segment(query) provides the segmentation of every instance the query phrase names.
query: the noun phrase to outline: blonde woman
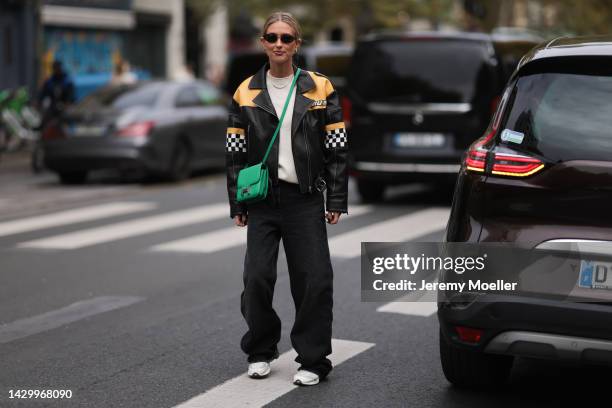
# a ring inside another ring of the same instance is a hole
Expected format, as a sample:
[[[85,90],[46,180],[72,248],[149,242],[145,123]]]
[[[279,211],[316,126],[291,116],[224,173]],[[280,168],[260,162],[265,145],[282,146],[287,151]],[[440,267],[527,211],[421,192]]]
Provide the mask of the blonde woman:
[[[299,24],[291,14],[283,12],[272,13],[264,24],[260,41],[269,62],[254,75],[244,80],[234,94],[230,110],[226,146],[227,180],[231,216],[238,227],[248,226],[246,254],[244,264],[244,288],[241,299],[241,310],[249,329],[241,340],[241,347],[248,357],[248,375],[253,378],[265,378],[271,371],[270,362],[278,357],[277,343],[280,339],[281,323],[272,306],[279,243],[282,238],[287,259],[291,289],[296,311],[294,324],[291,333],[291,342],[298,355],[296,359],[300,366],[292,381],[299,385],[314,385],[327,376],[333,366],[327,356],[331,353],[333,290],[333,274],[328,245],[325,219],[330,224],[337,224],[342,213],[347,213],[347,158],[348,142],[338,96],[331,83],[326,77],[315,72],[302,71],[290,96],[289,91],[297,68],[292,61],[302,42]],[[270,173],[270,187],[267,200],[245,206],[236,201],[236,183],[239,170],[261,161],[279,121],[284,104],[289,95],[289,105],[267,162]]]

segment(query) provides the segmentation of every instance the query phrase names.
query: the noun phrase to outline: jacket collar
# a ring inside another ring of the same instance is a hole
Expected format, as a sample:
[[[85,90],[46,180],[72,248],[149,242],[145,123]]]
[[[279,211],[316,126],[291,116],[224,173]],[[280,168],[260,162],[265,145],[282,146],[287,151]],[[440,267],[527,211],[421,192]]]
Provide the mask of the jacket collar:
[[[266,63],[253,77],[249,84],[249,89],[261,89],[267,92],[266,81],[266,74],[270,67],[269,63]],[[302,94],[307,92],[311,90],[315,87],[315,84],[311,77],[307,73],[306,71],[302,70],[296,84],[297,93]],[[297,66],[294,64],[292,64],[294,73],[297,69]]]
[[[303,94],[311,90],[316,86],[312,78],[306,71],[302,70],[296,82],[296,93],[293,111],[292,122],[292,135],[295,135],[300,123],[308,109],[314,101]],[[266,81],[266,74],[269,68],[269,63],[266,63],[253,77],[249,84],[249,89],[261,89],[261,92],[252,100],[256,105],[267,112],[280,118],[280,112],[277,114],[267,90]],[[293,68],[294,72],[298,69],[294,63]]]

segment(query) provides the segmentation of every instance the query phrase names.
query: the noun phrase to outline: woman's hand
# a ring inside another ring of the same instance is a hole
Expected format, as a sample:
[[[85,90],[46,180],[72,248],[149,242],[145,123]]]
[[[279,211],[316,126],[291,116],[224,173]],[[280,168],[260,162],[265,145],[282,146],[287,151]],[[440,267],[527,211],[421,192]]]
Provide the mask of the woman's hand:
[[[234,216],[235,225],[241,227],[243,227],[247,225],[248,218],[247,214],[239,214]]]
[[[328,211],[326,214],[326,219],[329,224],[337,224],[340,218],[341,214],[340,212],[332,211]]]

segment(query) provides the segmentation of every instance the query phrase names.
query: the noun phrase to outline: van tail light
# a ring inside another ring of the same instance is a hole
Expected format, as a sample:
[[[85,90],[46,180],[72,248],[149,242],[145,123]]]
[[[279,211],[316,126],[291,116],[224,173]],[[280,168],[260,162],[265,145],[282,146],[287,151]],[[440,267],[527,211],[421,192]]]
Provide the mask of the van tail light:
[[[118,130],[115,134],[120,137],[143,137],[148,136],[155,125],[155,122],[151,121],[145,121],[133,123]]]
[[[456,331],[460,340],[467,343],[471,343],[475,344],[479,343],[482,338],[483,330],[479,329],[470,328],[461,326],[455,326]]]
[[[344,96],[341,99],[341,105],[343,113],[343,119],[346,127],[350,127],[351,123],[352,115],[352,103],[348,97]]]
[[[543,169],[545,166],[543,162],[536,158],[521,154],[502,153],[492,152],[484,146],[494,137],[496,131],[491,131],[489,134],[475,142],[470,148],[467,153],[464,163],[468,171],[491,174],[497,176],[520,177],[526,177],[536,173]]]

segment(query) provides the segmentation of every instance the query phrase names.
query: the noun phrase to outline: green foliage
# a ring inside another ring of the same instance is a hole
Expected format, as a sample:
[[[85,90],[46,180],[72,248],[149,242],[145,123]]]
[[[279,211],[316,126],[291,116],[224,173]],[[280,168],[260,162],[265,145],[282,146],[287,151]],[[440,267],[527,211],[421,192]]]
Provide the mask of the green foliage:
[[[603,34],[610,34],[612,27],[612,0],[557,0],[553,2],[549,0],[543,2],[546,4],[552,4],[558,7],[557,21],[554,27],[559,31],[568,31],[580,35]]]

